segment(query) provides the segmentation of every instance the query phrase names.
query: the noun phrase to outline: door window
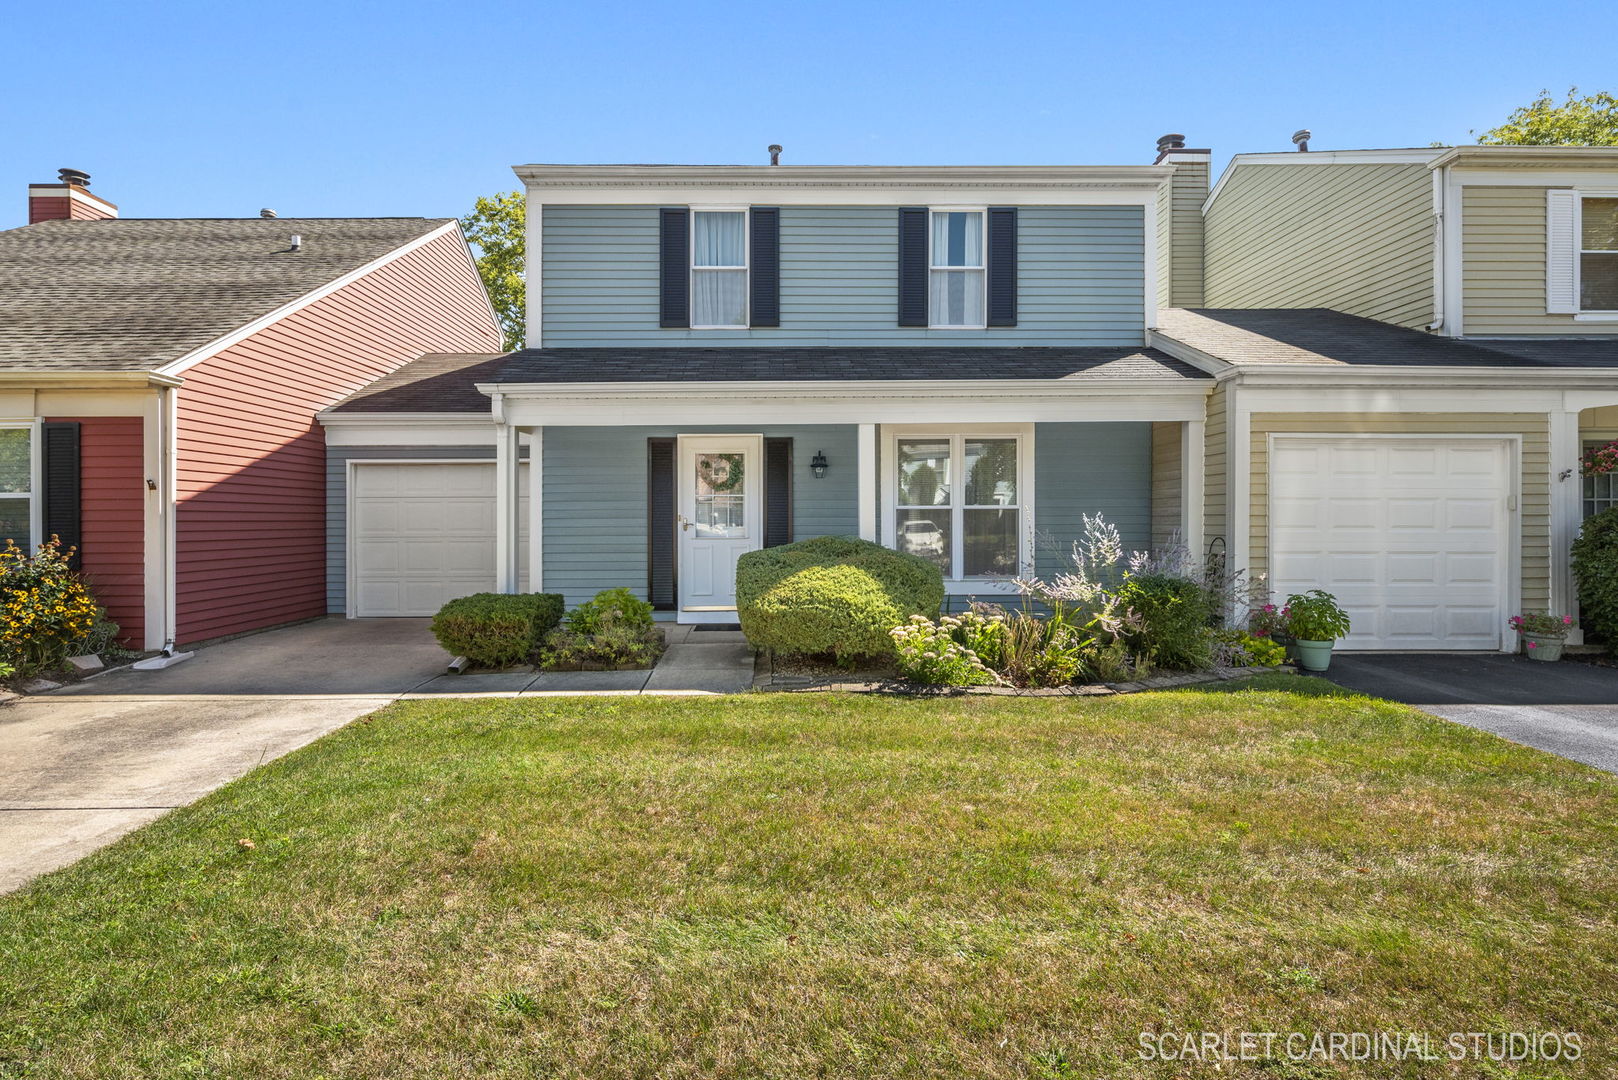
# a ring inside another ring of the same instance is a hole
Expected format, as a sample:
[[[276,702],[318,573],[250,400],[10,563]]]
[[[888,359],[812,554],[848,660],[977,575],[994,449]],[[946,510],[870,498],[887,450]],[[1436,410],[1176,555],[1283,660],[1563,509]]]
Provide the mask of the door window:
[[[697,537],[743,538],[746,534],[745,453],[729,452],[725,453],[696,453],[695,458],[695,494],[693,521]]]

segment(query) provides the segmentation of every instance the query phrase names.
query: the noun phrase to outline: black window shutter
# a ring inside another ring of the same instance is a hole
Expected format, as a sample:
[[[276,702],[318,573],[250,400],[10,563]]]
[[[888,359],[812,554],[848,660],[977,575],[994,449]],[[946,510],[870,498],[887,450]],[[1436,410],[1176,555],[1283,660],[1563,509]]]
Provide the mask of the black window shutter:
[[[903,207],[898,210],[899,248],[899,269],[898,322],[899,327],[926,327],[928,323],[928,278],[929,266],[928,243],[928,210],[923,207]]]
[[[1017,325],[1017,268],[1018,220],[1016,207],[989,208],[987,224],[987,325],[991,327],[1012,327]]]
[[[750,327],[780,327],[779,279],[779,209],[772,207],[753,207],[750,212]]]
[[[51,535],[59,537],[61,551],[81,548],[81,502],[80,425],[76,422],[47,422],[42,425],[42,471],[43,485],[42,517],[44,536],[34,538],[35,545],[48,540]],[[76,550],[70,565],[78,570],[81,560]]]
[[[686,328],[690,326],[690,304],[689,211],[685,208],[661,208],[660,213],[660,326],[666,328]]]
[[[674,610],[677,605],[677,575],[676,442],[675,438],[655,437],[647,440],[648,462],[648,598],[655,610]]]
[[[772,437],[764,439],[765,502],[764,547],[770,547],[790,543],[793,539],[792,501],[792,465],[793,439]]]

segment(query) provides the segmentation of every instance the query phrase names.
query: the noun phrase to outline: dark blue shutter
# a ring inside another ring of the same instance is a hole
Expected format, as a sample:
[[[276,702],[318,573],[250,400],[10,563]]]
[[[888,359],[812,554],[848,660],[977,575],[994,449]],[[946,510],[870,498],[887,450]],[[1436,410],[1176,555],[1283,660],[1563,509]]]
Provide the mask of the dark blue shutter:
[[[989,208],[987,224],[987,325],[991,327],[1012,327],[1017,325],[1017,262],[1018,228],[1017,208],[1012,207]]]
[[[42,517],[44,536],[34,538],[35,544],[46,541],[53,535],[58,536],[62,552],[81,547],[81,502],[80,425],[76,422],[47,422],[42,425]],[[81,561],[76,549],[70,564],[77,570]]]
[[[903,327],[926,327],[928,323],[928,281],[929,265],[928,242],[928,224],[929,214],[927,208],[901,207],[898,212],[899,247],[898,288],[898,326]]]
[[[790,543],[793,539],[792,496],[792,465],[793,439],[778,437],[764,438],[765,516],[763,546],[770,547]]]
[[[647,439],[648,483],[648,599],[656,610],[674,610],[677,606],[677,565],[676,442],[674,438],[656,437]]]
[[[689,211],[685,208],[661,208],[660,213],[660,326],[666,328],[688,328],[690,324],[690,266]]]
[[[779,279],[779,209],[772,207],[752,207],[750,214],[750,314],[749,325],[753,327],[780,327]]]

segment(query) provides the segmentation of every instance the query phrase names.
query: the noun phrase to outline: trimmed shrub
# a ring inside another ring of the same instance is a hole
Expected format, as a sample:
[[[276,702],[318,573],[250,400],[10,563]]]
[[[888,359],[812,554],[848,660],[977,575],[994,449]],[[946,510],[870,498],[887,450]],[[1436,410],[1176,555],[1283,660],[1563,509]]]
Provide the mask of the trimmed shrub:
[[[539,654],[539,665],[546,670],[640,670],[652,667],[666,648],[662,633],[654,627],[636,628],[618,625],[608,627],[591,634],[581,634],[568,629],[556,629],[546,636]]]
[[[547,593],[521,594],[480,593],[452,600],[436,614],[430,627],[440,645],[453,655],[464,656],[476,664],[491,667],[504,667],[530,659],[546,633],[559,625],[565,603],[562,595]]]
[[[1586,629],[1595,632],[1611,655],[1618,655],[1618,507],[1599,512],[1584,521],[1580,534],[1572,543],[1572,568],[1578,587],[1581,622]]]
[[[1196,671],[1208,668],[1211,658],[1211,641],[1208,626],[1212,613],[1206,589],[1198,582],[1172,574],[1149,573],[1128,576],[1118,592],[1121,605],[1139,617],[1139,628],[1125,631],[1131,651],[1158,666],[1172,670]]]
[[[896,552],[877,544],[849,537],[823,537],[749,552],[738,560],[736,583],[738,614],[742,628],[751,644],[785,654],[834,657],[841,664],[860,658],[891,658],[896,650],[890,631],[918,614],[931,619],[937,615],[945,593],[939,567],[922,557]]]
[[[612,628],[640,631],[653,629],[653,604],[636,597],[629,589],[620,587],[599,592],[596,596],[567,613],[563,621],[568,630],[578,635],[593,635]]]

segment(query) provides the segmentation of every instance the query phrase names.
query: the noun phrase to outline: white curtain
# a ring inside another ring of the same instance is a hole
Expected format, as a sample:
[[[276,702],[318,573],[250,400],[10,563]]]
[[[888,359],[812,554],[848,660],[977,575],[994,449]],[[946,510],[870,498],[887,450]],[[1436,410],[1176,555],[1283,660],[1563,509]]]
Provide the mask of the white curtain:
[[[936,326],[982,326],[985,321],[985,293],[983,271],[932,270],[930,282],[930,323]]]
[[[744,247],[745,233],[745,218],[742,212],[697,211],[694,215],[694,240],[693,265],[697,267],[727,266],[736,267],[747,265]]]
[[[935,212],[932,216],[932,244],[931,263],[934,267],[945,266],[983,266],[983,239],[982,214],[978,212]]]
[[[746,326],[747,270],[704,270],[698,269],[692,273],[692,310],[691,321],[694,326]]]

